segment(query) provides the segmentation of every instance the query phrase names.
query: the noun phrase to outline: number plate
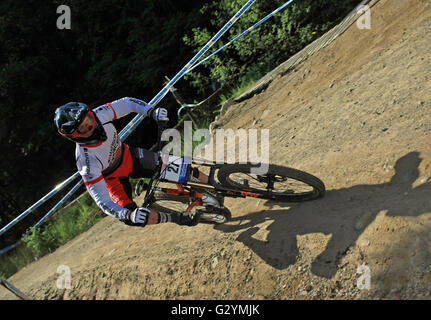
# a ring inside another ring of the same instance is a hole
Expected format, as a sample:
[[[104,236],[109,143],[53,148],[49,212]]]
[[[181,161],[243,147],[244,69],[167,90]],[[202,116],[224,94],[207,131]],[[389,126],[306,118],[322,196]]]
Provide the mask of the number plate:
[[[187,174],[190,163],[189,159],[171,155],[163,155],[163,164],[161,172],[161,177],[166,180],[173,182],[178,182],[182,183],[186,182]]]

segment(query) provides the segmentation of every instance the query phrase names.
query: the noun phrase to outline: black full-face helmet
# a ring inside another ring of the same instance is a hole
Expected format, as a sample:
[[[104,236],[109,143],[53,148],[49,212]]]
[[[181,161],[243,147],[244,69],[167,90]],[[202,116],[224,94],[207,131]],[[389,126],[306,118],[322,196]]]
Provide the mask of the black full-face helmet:
[[[105,130],[96,115],[89,108],[86,104],[78,102],[70,102],[57,108],[55,112],[54,122],[60,134],[65,137],[79,144],[88,144],[90,145],[99,143],[105,141],[107,138]],[[88,114],[93,121],[89,124],[88,124],[83,132],[78,131],[78,128]],[[90,131],[93,131],[91,135],[87,136]]]

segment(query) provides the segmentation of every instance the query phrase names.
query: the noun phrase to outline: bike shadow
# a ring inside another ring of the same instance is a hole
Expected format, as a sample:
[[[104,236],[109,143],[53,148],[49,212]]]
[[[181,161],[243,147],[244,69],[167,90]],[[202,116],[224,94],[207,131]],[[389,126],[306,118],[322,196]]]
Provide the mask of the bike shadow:
[[[431,182],[426,182],[414,188],[412,185],[419,176],[419,165],[422,160],[419,156],[419,152],[411,152],[397,160],[394,168],[396,172],[389,182],[375,185],[357,185],[352,187],[327,191],[325,197],[321,199],[302,203],[287,203],[268,201],[264,204],[270,209],[251,213],[245,216],[235,217],[232,221],[239,221],[239,225],[231,224],[220,225],[215,228],[224,232],[235,232],[239,230],[244,230],[237,239],[252,250],[267,263],[277,269],[284,269],[295,262],[299,253],[296,235],[302,235],[314,233],[322,233],[331,237],[325,249],[312,263],[311,270],[313,274],[331,279],[336,274],[340,261],[346,253],[349,247],[353,245],[364,231],[375,219],[378,213],[382,211],[387,211],[386,216],[405,216],[416,217],[431,210]],[[266,241],[259,240],[252,236],[260,230],[258,225],[269,221],[273,221],[266,228],[268,233]]]

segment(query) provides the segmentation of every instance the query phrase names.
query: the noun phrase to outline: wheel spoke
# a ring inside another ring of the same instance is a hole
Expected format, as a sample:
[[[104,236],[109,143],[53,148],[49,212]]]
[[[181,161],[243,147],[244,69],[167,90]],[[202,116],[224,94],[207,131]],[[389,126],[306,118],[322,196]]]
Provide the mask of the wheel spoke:
[[[305,183],[291,178],[278,175],[254,176],[248,173],[235,172],[237,173],[232,173],[229,177],[230,182],[234,185],[238,187],[244,187],[235,181],[241,181],[245,179],[248,181],[250,189],[254,189],[262,191],[268,191],[276,193],[300,194],[314,191],[313,190],[313,187]]]
[[[218,180],[223,186],[236,188],[260,194],[260,197],[267,199],[280,199],[288,201],[303,201],[315,199],[321,197],[325,194],[325,187],[322,181],[316,177],[306,172],[283,166],[269,164],[268,170],[265,175],[257,175],[252,173],[253,166],[249,164],[227,164],[220,168],[217,175]]]

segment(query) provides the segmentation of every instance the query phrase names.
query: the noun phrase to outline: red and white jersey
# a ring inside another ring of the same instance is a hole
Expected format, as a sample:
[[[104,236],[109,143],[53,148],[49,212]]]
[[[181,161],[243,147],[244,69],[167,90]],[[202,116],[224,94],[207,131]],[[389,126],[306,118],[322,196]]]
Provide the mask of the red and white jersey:
[[[76,144],[76,160],[78,171],[82,177],[88,191],[99,207],[107,214],[114,217],[119,218],[129,211],[111,200],[105,180],[102,172],[106,172],[116,167],[121,162],[122,152],[122,143],[112,122],[114,120],[122,117],[132,112],[138,113],[146,115],[151,108],[151,106],[141,100],[133,98],[126,97],[98,107],[93,111],[104,127],[107,137],[105,141],[97,144],[89,145]]]

